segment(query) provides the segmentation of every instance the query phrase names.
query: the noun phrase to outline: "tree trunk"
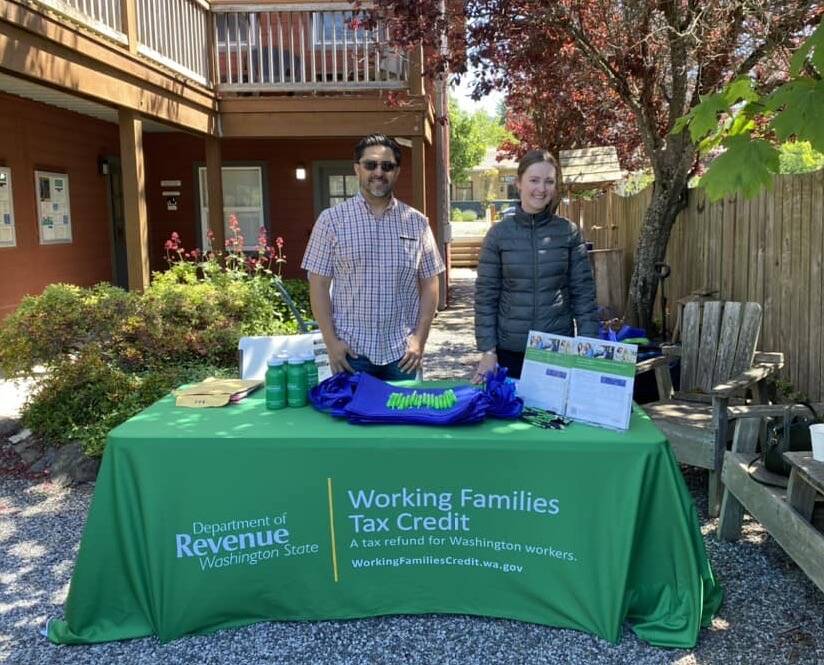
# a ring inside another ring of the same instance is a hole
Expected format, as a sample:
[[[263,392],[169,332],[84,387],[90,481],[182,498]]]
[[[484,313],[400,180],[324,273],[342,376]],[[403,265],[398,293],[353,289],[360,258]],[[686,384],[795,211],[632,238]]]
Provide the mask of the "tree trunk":
[[[667,146],[656,153],[654,161],[655,180],[651,202],[645,213],[634,258],[634,267],[629,288],[626,318],[630,324],[641,327],[650,332],[653,319],[653,311],[659,280],[655,270],[655,263],[664,261],[672,228],[680,211],[686,207],[688,174],[694,155],[694,147],[680,137],[669,135]]]

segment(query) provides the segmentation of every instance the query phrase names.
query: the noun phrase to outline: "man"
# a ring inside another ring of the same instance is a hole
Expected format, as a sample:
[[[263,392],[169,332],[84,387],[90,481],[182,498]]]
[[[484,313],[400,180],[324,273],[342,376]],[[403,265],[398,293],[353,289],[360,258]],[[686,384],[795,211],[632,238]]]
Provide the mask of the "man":
[[[355,148],[354,171],[358,178],[360,191],[353,198],[322,212],[313,229],[302,264],[309,274],[311,308],[327,347],[332,373],[364,371],[385,380],[413,379],[420,367],[431,324],[436,311],[439,290],[438,277],[444,268],[426,217],[416,210],[394,198],[393,189],[399,174],[402,153],[396,141],[380,133],[362,138]]]

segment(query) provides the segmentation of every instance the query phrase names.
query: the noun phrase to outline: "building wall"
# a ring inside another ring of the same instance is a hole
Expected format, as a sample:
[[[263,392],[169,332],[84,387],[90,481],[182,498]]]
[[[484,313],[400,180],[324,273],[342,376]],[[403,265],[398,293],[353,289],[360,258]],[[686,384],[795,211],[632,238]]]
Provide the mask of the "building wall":
[[[11,167],[17,247],[0,249],[0,319],[12,312],[26,294],[38,295],[49,283],[63,282],[86,286],[112,279],[112,246],[105,177],[98,174],[99,157],[119,154],[119,138],[117,125],[28,100],[0,93],[0,166]],[[222,142],[223,162],[255,161],[265,163],[268,193],[268,210],[274,236],[283,236],[286,242],[286,276],[303,276],[299,266],[315,219],[312,162],[336,160],[351,161],[356,139],[233,139]],[[151,269],[165,269],[163,244],[174,230],[180,234],[185,248],[197,247],[199,206],[196,196],[196,165],[205,163],[205,139],[179,132],[144,133]],[[72,224],[72,243],[42,246],[39,241],[34,176],[35,169],[68,173]],[[427,178],[426,191],[427,211],[436,228],[435,151],[427,145],[426,166]],[[404,148],[403,165],[395,193],[402,201],[412,201],[411,152]],[[166,210],[161,180],[180,180],[177,211]],[[299,163],[307,167],[307,180],[295,180],[295,168]]]
[[[25,295],[40,293],[46,285],[56,282],[90,285],[112,278],[111,246],[106,197],[106,180],[98,172],[98,156],[119,153],[118,132],[116,125],[0,92],[0,165],[11,168],[17,246],[10,248],[0,248],[0,319],[8,315]],[[35,169],[68,173],[72,230],[72,242],[68,244],[40,245],[34,175]]]
[[[351,161],[357,139],[226,139],[221,144],[224,166],[236,162],[263,162],[268,198],[268,210],[272,235],[284,237],[287,261],[285,275],[291,277],[304,276],[300,263],[315,220],[313,162],[336,160]],[[144,135],[147,178],[147,201],[150,224],[150,257],[153,271],[165,267],[163,244],[173,231],[179,233],[185,248],[190,249],[198,245],[199,209],[196,177],[196,165],[205,165],[205,142],[202,138],[181,133],[165,133]],[[402,167],[395,193],[404,202],[412,201],[411,151],[403,149]],[[426,189],[427,211],[433,219],[436,213],[435,159],[433,150],[428,149],[426,163],[428,181]],[[161,180],[180,180],[182,186],[173,188],[181,192],[177,211],[166,211]],[[300,181],[295,178],[295,168],[302,163],[307,171],[307,180]]]

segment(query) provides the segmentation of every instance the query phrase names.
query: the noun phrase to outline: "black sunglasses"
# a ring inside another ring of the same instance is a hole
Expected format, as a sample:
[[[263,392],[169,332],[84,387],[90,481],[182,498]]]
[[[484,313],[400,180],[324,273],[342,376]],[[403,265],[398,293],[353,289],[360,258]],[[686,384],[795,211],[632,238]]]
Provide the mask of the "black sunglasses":
[[[362,167],[371,172],[377,169],[378,165],[380,165],[383,172],[393,172],[397,166],[397,163],[389,161],[365,160],[358,162]]]

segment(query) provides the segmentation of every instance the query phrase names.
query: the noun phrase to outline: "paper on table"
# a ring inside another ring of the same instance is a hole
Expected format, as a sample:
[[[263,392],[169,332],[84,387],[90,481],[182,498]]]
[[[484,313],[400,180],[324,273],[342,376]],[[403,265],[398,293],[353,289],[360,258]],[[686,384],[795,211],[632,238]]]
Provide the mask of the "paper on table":
[[[174,391],[177,406],[198,408],[224,406],[231,401],[238,401],[263,384],[261,379],[219,379],[211,377],[199,383]]]
[[[575,362],[570,378],[566,415],[573,419],[597,425],[623,430],[628,428],[631,414],[637,346],[592,338],[575,337]]]
[[[520,380],[517,385],[517,395],[523,399],[526,406],[544,409],[564,416],[566,406],[569,378],[572,365],[575,358],[573,340],[569,337],[536,331],[529,331],[523,367]]]

